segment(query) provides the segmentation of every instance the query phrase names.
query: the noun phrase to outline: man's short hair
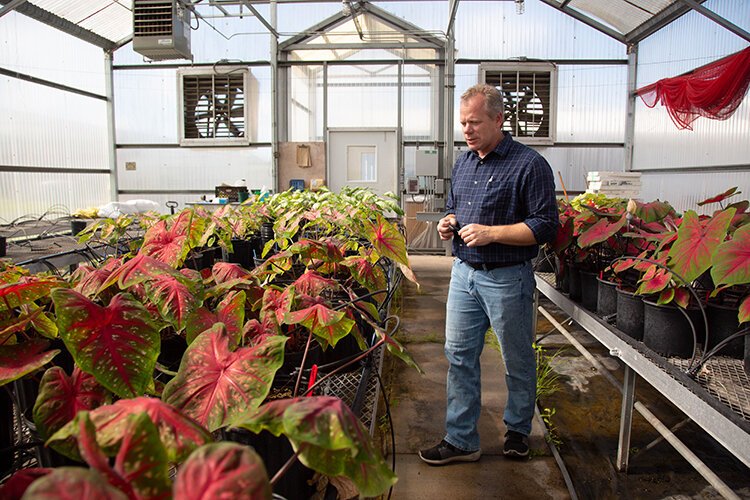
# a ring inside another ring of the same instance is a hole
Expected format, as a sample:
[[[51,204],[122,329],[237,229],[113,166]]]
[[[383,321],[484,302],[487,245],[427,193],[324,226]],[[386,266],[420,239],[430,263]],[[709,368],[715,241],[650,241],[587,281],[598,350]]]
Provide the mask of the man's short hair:
[[[485,108],[490,116],[503,115],[504,111],[503,99],[502,95],[496,87],[488,84],[477,84],[467,89],[461,96],[461,101],[463,102],[482,94],[485,98]]]

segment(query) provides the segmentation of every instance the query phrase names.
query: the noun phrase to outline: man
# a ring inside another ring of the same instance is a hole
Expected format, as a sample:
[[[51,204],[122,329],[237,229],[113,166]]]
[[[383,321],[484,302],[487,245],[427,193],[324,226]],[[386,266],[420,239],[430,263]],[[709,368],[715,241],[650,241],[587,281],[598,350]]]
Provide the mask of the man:
[[[445,353],[448,360],[446,434],[440,444],[419,452],[420,458],[431,465],[476,461],[481,454],[477,424],[481,409],[480,358],[486,332],[491,325],[500,343],[505,364],[508,399],[504,414],[506,429],[504,454],[510,458],[526,457],[536,397],[536,368],[532,328],[535,311],[533,305],[534,280],[530,260],[538,254],[538,245],[552,240],[557,232],[558,218],[553,174],[546,160],[530,148],[514,141],[509,133],[502,133],[503,115],[503,97],[497,89],[489,85],[480,84],[470,88],[461,96],[460,121],[469,150],[459,157],[453,170],[451,187],[446,205],[446,216],[439,221],[437,229],[442,240],[453,239],[454,260],[447,303]]]

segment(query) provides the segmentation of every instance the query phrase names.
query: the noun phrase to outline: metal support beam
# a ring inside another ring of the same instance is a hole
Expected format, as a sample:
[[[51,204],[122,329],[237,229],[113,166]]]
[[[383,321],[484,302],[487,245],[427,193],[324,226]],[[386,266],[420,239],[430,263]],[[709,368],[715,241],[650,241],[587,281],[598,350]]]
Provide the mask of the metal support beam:
[[[276,30],[274,25],[276,24],[273,19],[276,15],[273,11],[271,15],[272,19],[272,23],[269,23],[257,10],[251,3],[245,0],[242,0],[242,4],[248,8],[253,14],[269,31],[278,41],[279,34]],[[276,7],[276,0],[272,0],[271,4],[273,9],[277,8]]]
[[[635,124],[635,114],[637,95],[636,97],[637,78],[638,44],[627,45],[628,59],[627,88],[626,118],[625,131],[624,170],[629,173],[633,168],[634,140]]]
[[[685,14],[690,11],[690,8],[682,4],[678,1],[673,3],[651,18],[630,32],[626,34],[625,39],[626,43],[637,43],[641,41]]]
[[[449,34],[453,33],[455,23],[456,15],[460,0],[450,0],[449,7],[449,18],[447,28],[445,32]]]
[[[0,17],[1,17],[10,12],[14,10],[19,6],[25,2],[27,0],[13,0],[8,3],[2,7],[0,9]]]
[[[708,9],[694,0],[680,0],[683,4],[687,5],[697,12],[708,18],[729,31],[749,42],[750,42],[750,33],[723,17]]]
[[[279,103],[278,80],[279,82],[278,67],[278,34],[275,28],[277,24],[277,5],[275,0],[272,1],[269,7],[270,11],[272,26],[269,26],[269,30],[274,36],[270,38],[271,72],[271,97],[272,143],[272,174],[274,189],[275,193],[279,192],[279,130],[278,111],[280,107]],[[248,8],[255,10],[252,6],[248,5]],[[284,99],[288,98],[284,92]],[[263,17],[258,16],[260,20]]]
[[[580,12],[565,5],[565,6],[559,4],[553,0],[540,0],[544,3],[559,11],[564,13],[585,24],[611,37],[620,42],[625,43],[625,36],[609,27],[591,18]]]
[[[635,391],[636,373],[627,365],[625,365],[622,392],[622,399],[620,425],[617,456],[616,463],[616,467],[619,472],[627,472],[628,468],[633,412],[635,397]]]
[[[105,79],[105,90],[107,97],[106,111],[107,119],[107,137],[108,159],[110,174],[110,197],[111,201],[118,201],[119,184],[117,166],[117,151],[114,102],[113,51],[104,51],[105,65],[104,63]]]

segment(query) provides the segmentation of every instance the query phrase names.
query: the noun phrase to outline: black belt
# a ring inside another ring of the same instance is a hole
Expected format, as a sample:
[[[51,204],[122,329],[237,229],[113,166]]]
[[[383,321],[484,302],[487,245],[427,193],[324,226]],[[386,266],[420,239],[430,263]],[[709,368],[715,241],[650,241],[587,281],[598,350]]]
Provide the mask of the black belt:
[[[488,271],[499,268],[508,267],[524,264],[524,262],[505,262],[483,263],[475,263],[464,261],[462,261],[469,266],[476,270]]]

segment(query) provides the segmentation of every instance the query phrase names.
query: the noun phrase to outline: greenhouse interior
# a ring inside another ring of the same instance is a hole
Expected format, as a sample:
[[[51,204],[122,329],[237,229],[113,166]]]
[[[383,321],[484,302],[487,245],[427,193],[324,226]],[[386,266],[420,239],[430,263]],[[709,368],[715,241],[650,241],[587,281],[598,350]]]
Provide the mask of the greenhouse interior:
[[[0,498],[265,499],[750,499],[750,10],[748,0],[0,0]]]

